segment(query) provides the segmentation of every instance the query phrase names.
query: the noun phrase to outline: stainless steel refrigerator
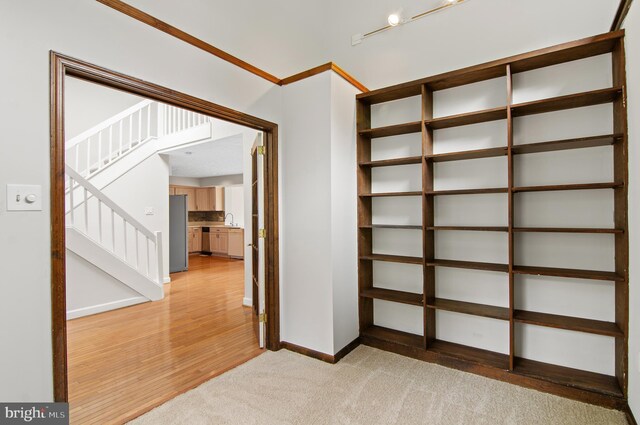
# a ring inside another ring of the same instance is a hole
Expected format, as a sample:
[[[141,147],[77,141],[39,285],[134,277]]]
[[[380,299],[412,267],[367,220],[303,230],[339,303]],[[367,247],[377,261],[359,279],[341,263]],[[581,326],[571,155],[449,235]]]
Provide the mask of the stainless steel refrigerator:
[[[188,234],[187,229],[188,223],[187,200],[186,195],[170,195],[169,206],[169,212],[170,226],[169,230],[170,258],[170,273],[185,271],[188,269]]]

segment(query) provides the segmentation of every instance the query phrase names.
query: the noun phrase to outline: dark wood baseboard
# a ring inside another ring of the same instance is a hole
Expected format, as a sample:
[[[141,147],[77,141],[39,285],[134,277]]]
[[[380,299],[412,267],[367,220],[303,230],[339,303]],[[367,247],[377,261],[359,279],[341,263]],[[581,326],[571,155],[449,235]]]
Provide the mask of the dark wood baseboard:
[[[628,404],[627,404],[624,410],[624,412],[626,416],[627,421],[629,425],[638,425],[633,413]]]
[[[334,359],[333,363],[337,363],[338,362],[356,348],[360,345],[360,338],[358,337],[355,339],[340,350],[334,355]]]
[[[280,347],[287,350],[310,357],[332,364],[336,363],[360,345],[360,338],[356,338],[337,353],[335,355],[331,355],[314,350],[284,341],[280,342]]]
[[[382,340],[365,335],[361,335],[360,340],[361,344],[428,362],[438,364],[442,366],[475,374],[551,394],[591,404],[622,411],[627,411],[627,401],[623,398],[611,396],[555,383],[540,379],[516,374],[506,370],[450,356],[443,354],[393,342]]]

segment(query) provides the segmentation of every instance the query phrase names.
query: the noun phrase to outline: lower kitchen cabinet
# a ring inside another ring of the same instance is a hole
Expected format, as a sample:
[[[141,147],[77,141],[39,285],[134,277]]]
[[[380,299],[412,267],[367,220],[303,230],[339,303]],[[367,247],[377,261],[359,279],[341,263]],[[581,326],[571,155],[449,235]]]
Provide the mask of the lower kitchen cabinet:
[[[244,256],[244,233],[243,229],[228,229],[228,257],[238,258],[242,259]]]
[[[228,255],[228,229],[219,229],[211,228],[210,231],[210,250],[213,254]]]

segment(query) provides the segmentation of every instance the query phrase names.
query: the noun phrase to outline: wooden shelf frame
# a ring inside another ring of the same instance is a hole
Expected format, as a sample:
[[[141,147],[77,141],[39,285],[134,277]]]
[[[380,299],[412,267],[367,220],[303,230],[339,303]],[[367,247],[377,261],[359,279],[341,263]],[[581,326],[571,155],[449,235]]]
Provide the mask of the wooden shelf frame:
[[[596,36],[357,95],[358,229],[359,271],[359,310],[361,338],[365,344],[485,375],[604,406],[620,408],[626,404],[628,355],[628,268],[627,193],[628,189],[627,128],[625,84],[624,30]],[[515,307],[515,295],[518,290],[518,278],[521,274],[607,281],[615,286],[615,320],[611,322],[521,310]],[[611,337],[615,339],[615,376],[608,376],[522,358],[516,353],[517,324],[550,327]],[[514,217],[519,194],[529,192],[566,191],[612,190],[614,195],[614,222],[612,228],[544,227],[516,226]],[[608,271],[517,265],[515,256],[516,234],[534,232],[600,234],[611,234],[615,239],[615,270]],[[515,158],[520,155],[601,147],[613,149],[614,175],[610,182],[532,186],[515,186]],[[519,73],[599,55],[610,53],[612,60],[612,87],[513,104],[513,76]],[[518,126],[517,117],[596,105],[606,103],[613,104],[613,132],[608,134],[514,145],[514,128]],[[508,308],[436,298],[436,267],[450,267],[504,273],[508,275]],[[436,332],[436,310],[449,311],[507,321],[509,325],[509,352],[505,354],[440,340]],[[435,198],[439,196],[503,194],[507,197],[507,226],[435,226]],[[435,233],[439,231],[507,232],[508,238],[508,262],[503,264],[441,259],[435,257]],[[496,157],[507,157],[507,187],[434,190],[434,167],[437,162],[460,161]],[[433,92],[499,77],[506,80],[506,104],[500,107],[441,117],[433,117]],[[434,154],[434,130],[480,123],[505,119],[507,128],[507,146]],[[372,225],[372,198],[384,196],[416,196],[422,195],[422,225]],[[421,295],[373,287],[373,261],[388,261],[423,266],[423,290]],[[415,335],[374,325],[373,298],[423,307],[423,335]],[[371,168],[410,164],[422,164],[422,192],[371,193]],[[422,257],[410,257],[372,254],[373,233],[377,229],[422,230]],[[371,129],[371,105],[414,96],[421,96],[421,121]],[[421,132],[422,156],[371,161],[371,138]]]

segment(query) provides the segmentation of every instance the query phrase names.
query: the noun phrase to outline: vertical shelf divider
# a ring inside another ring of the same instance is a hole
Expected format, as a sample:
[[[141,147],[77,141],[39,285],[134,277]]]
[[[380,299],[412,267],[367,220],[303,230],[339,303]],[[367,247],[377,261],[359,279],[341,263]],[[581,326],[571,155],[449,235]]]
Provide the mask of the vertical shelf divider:
[[[513,103],[513,81],[511,69],[511,65],[507,63],[506,68],[507,98],[507,144],[508,148],[507,152],[508,164],[508,259],[508,274],[509,312],[509,370],[513,371],[514,367],[515,349],[515,331],[514,312],[515,290],[514,259],[514,195],[513,191],[514,183],[513,135],[513,119],[511,107]]]
[[[617,42],[612,53],[612,76],[613,84],[622,87],[622,95],[613,102],[613,122],[614,132],[622,134],[621,141],[613,146],[614,176],[614,181],[619,181],[624,184],[614,190],[614,227],[626,230],[615,235],[615,272],[624,277],[623,281],[615,282],[615,320],[625,337],[616,338],[615,347],[615,374],[624,396],[628,397],[628,325],[629,315],[628,302],[629,283],[628,268],[629,263],[628,248],[628,189],[628,144],[626,98],[626,83],[624,39],[620,38]]]
[[[358,268],[358,279],[359,295],[366,289],[371,288],[373,284],[373,261],[363,261],[361,257],[372,254],[372,238],[373,228],[363,228],[372,224],[372,198],[360,196],[365,193],[371,193],[371,168],[358,165],[357,178],[358,202],[358,255],[359,259]],[[357,101],[357,160],[358,164],[371,161],[371,139],[360,134],[360,131],[371,127],[371,105],[362,101]],[[361,333],[373,324],[373,299],[359,296],[359,324]]]
[[[433,129],[427,125],[426,121],[433,118],[433,92],[426,84],[421,86],[422,96],[422,115],[421,119],[422,131],[422,208],[423,264],[423,298],[424,320],[424,344],[427,349],[436,338],[436,314],[435,310],[427,307],[429,301],[435,297],[435,266],[427,266],[428,261],[435,258],[435,231],[429,228],[434,226],[434,197],[426,193],[434,190],[434,162],[426,156],[433,154]]]

